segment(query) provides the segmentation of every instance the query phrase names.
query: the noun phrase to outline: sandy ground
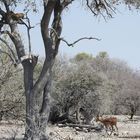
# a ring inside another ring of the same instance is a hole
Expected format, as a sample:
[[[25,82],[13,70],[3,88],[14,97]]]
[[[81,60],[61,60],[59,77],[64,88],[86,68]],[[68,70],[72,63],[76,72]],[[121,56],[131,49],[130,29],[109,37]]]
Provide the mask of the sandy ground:
[[[48,125],[48,134],[51,136],[52,140],[140,140],[140,117],[133,117],[135,118],[131,121],[129,120],[127,116],[116,116],[118,120],[118,124],[117,125],[119,130],[119,134],[117,137],[116,135],[108,136],[104,130],[100,132],[97,132],[93,130],[91,132],[87,132],[86,130],[81,131],[77,131],[76,129],[68,127],[60,128],[57,126]],[[21,122],[16,123],[15,121],[13,125],[13,121],[9,122],[5,121],[2,121],[0,124],[0,140],[13,140],[14,137],[16,140],[20,140],[23,138],[24,132],[24,127]]]

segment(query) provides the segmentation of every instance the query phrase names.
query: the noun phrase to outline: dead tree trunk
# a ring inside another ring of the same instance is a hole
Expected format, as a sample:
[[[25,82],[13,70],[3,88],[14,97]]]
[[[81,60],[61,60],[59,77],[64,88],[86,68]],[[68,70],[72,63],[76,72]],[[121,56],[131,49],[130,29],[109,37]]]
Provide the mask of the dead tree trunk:
[[[33,56],[32,61],[31,59],[27,59],[22,62],[22,63],[24,70],[24,85],[25,89],[26,103],[26,129],[25,138],[28,138],[28,136],[33,135],[32,132],[33,128],[34,130],[33,113],[33,102],[32,97],[33,99],[33,93],[31,91],[33,88],[33,74],[34,68],[37,62],[37,57]]]

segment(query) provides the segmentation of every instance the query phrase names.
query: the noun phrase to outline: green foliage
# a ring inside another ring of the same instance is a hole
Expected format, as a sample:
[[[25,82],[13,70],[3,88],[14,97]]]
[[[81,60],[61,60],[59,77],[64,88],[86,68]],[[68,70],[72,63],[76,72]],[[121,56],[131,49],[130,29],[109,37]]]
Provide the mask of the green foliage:
[[[79,61],[86,60],[84,61],[88,60],[92,60],[93,58],[93,56],[89,54],[82,52],[84,53],[81,53],[77,54],[74,58],[74,60]]]
[[[108,58],[109,56],[107,52],[99,52],[99,55],[98,53],[97,57],[104,58]]]

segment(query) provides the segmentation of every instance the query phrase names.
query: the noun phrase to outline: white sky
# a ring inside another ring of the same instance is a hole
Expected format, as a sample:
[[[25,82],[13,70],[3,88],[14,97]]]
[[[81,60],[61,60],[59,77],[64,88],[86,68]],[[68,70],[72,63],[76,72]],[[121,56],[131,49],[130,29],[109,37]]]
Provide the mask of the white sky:
[[[93,56],[97,55],[99,51],[104,51],[108,52],[109,56],[115,58],[113,57],[118,58],[125,61],[132,67],[138,69],[140,68],[140,16],[140,12],[136,12],[129,11],[125,8],[120,8],[119,12],[117,12],[116,16],[115,14],[113,19],[109,19],[106,23],[101,17],[100,19],[93,16],[90,12],[85,10],[81,7],[82,6],[78,4],[76,5],[72,5],[72,6],[69,10],[64,13],[63,18],[63,30],[62,37],[63,37],[71,43],[72,42],[81,37],[86,37],[84,36],[91,37],[89,36],[97,37],[103,40],[99,41],[91,40],[84,40],[77,44],[73,48],[67,46],[63,43],[61,43],[60,49],[59,53],[64,54],[65,54],[71,57],[80,52],[86,52],[92,54],[93,54]],[[32,35],[32,41],[33,51],[41,56],[43,56],[44,55],[42,39],[41,36],[39,26],[31,31]],[[40,23],[41,14],[37,15],[32,15],[33,18],[36,23]]]

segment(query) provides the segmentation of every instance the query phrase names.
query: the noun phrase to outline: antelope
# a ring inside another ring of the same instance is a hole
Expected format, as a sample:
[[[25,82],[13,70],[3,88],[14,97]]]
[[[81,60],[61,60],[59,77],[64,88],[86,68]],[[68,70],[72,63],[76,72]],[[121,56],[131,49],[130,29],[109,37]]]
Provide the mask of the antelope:
[[[117,118],[116,117],[112,117],[104,118],[98,116],[100,115],[97,115],[96,120],[96,122],[100,122],[104,125],[106,129],[106,133],[109,135],[108,131],[107,133],[108,127],[111,131],[110,136],[114,130],[115,132],[115,129],[113,127],[114,125],[118,133],[117,121]]]

